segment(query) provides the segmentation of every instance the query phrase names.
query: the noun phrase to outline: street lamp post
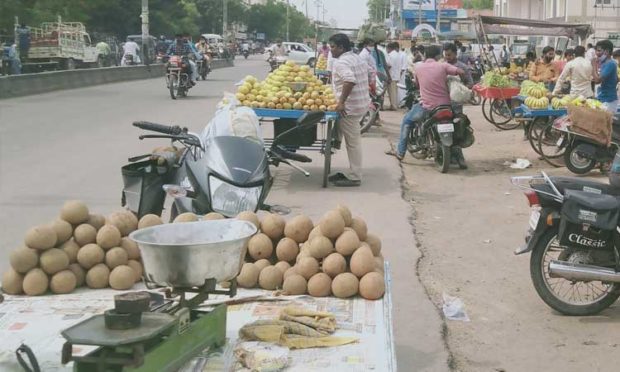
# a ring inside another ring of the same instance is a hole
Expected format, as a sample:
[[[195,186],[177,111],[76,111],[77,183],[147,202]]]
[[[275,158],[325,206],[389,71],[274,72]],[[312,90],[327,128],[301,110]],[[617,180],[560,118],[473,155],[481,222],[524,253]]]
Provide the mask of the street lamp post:
[[[287,0],[286,5],[286,40],[287,42],[290,41],[289,36],[289,25],[290,21],[289,16],[289,11],[290,5],[289,0]]]
[[[149,7],[148,0],[142,0],[141,3],[142,13],[141,11],[142,31],[142,60],[145,65],[150,64],[149,57],[148,49],[149,45],[148,46],[149,30]]]
[[[228,13],[227,4],[227,0],[223,0],[223,18],[222,35],[224,39],[224,42],[228,41],[227,40],[227,23]]]

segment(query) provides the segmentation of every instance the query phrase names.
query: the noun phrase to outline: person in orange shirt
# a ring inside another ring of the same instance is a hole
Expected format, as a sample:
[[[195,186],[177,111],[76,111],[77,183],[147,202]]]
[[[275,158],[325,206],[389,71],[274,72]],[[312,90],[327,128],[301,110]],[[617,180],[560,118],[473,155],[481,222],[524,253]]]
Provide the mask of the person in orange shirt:
[[[543,49],[542,53],[543,55],[541,59],[533,64],[532,65],[529,72],[529,80],[536,82],[544,82],[548,90],[553,90],[556,82],[560,74],[557,66],[554,62],[555,52],[553,47],[548,46]]]

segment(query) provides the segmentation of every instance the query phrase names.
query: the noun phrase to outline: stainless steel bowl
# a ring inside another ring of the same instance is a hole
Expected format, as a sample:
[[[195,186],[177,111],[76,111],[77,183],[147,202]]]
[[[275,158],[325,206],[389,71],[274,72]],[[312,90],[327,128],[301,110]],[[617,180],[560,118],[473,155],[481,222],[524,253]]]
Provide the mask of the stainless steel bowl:
[[[245,256],[249,239],[257,232],[257,228],[252,223],[234,219],[225,219],[160,225],[138,230],[128,236],[137,243],[140,250],[147,280],[162,286],[185,287],[202,286],[207,279],[214,279],[218,282],[231,280],[236,277],[239,272]]]

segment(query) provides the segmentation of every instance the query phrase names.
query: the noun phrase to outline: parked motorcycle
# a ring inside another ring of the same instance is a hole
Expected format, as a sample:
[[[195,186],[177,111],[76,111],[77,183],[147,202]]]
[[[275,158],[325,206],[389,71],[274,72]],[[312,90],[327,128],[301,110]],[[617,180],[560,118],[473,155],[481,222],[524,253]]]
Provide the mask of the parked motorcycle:
[[[579,178],[565,177],[550,177],[543,172],[537,176],[513,177],[512,183],[525,191],[531,211],[528,230],[525,239],[525,245],[516,250],[514,254],[519,255],[530,252],[530,273],[533,284],[539,296],[548,306],[565,315],[580,316],[597,314],[613,304],[620,295],[620,236],[618,224],[620,213],[620,188]]]
[[[368,110],[362,117],[360,121],[360,127],[361,133],[365,133],[369,130],[371,126],[379,122],[380,118],[380,114],[379,114],[384,98],[386,89],[384,84],[381,79],[377,77],[376,79],[375,88],[370,90],[370,97],[371,99]]]
[[[560,137],[557,141],[557,145],[560,149],[564,149],[564,162],[569,170],[576,174],[585,174],[589,172],[598,164],[606,164],[612,161],[617,151],[620,147],[620,118],[614,115],[612,127],[612,138],[610,146],[605,146],[594,139],[584,134],[578,133],[572,130],[568,120],[564,118],[560,118],[554,121],[553,128],[561,133]]]
[[[412,107],[412,106],[420,101],[420,94],[419,89],[410,72],[407,72],[405,79],[405,84],[397,84],[398,88],[405,90],[405,96],[399,104],[399,108],[405,108],[409,111]]]
[[[418,159],[422,159],[433,158],[436,165],[441,173],[447,173],[452,159],[456,160],[461,168],[465,170],[466,166],[462,157],[461,149],[471,146],[475,140],[473,132],[468,117],[464,114],[459,112],[455,113],[450,105],[440,105],[428,113],[425,119],[415,126],[411,126],[408,136],[407,147],[412,156]]]
[[[200,216],[210,212],[216,212],[228,217],[234,217],[240,212],[248,210],[252,211],[263,210],[282,213],[283,208],[269,205],[265,202],[274,181],[268,165],[279,166],[282,162],[310,176],[308,172],[290,161],[312,162],[307,156],[291,152],[278,143],[294,131],[303,130],[317,125],[325,115],[319,111],[305,114],[297,120],[296,126],[280,134],[267,149],[260,143],[246,138],[233,136],[221,136],[210,138],[206,144],[200,136],[178,126],[168,126],[141,121],[132,123],[136,127],[159,134],[140,135],[139,139],[160,138],[170,139],[173,145],[179,144],[185,149],[179,153],[167,152],[172,156],[155,158],[150,154],[138,156],[129,159],[130,163],[122,168],[124,183],[122,195],[122,204],[141,217],[151,213],[160,215],[163,209],[166,195],[174,198],[170,213],[171,222],[181,213],[191,212]]]
[[[187,57],[175,56],[171,56],[168,61],[166,68],[166,82],[172,99],[176,99],[178,97],[186,97],[188,90],[192,87],[190,65]]]
[[[126,66],[128,66],[137,65],[137,61],[135,59],[133,54],[125,54],[124,57],[124,62]]]

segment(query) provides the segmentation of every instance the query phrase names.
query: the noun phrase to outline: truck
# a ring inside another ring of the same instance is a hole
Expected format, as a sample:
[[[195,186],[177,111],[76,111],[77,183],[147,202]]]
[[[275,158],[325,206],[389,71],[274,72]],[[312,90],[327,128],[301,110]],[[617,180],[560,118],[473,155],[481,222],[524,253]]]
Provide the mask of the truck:
[[[103,67],[103,60],[99,55],[97,48],[93,45],[84,25],[80,22],[62,22],[60,15],[57,22],[44,22],[38,27],[29,27],[30,45],[25,54],[24,49],[20,47],[20,28],[17,17],[15,27],[15,39],[20,52],[20,59],[25,70],[74,69],[78,67]]]

